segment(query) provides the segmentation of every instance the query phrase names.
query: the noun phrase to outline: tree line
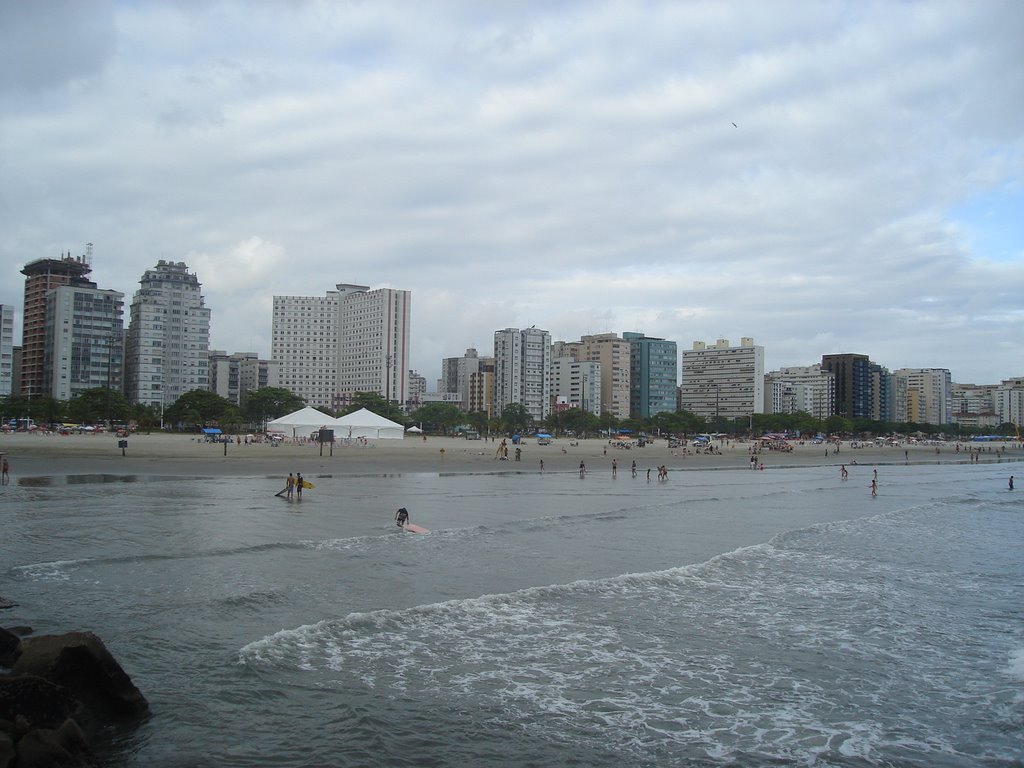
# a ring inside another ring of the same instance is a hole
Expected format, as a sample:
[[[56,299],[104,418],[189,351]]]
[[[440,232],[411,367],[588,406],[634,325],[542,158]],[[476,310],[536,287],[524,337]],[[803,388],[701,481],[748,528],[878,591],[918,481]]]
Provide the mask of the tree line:
[[[995,428],[969,428],[951,424],[943,425],[887,422],[831,416],[823,421],[806,413],[784,414],[755,414],[734,419],[705,419],[688,411],[663,412],[645,419],[620,419],[606,412],[599,416],[576,407],[553,412],[542,422],[535,422],[523,404],[508,404],[497,417],[479,411],[467,413],[451,403],[427,403],[406,415],[376,392],[357,392],[347,409],[324,414],[337,417],[364,408],[408,427],[418,425],[425,433],[449,435],[468,428],[482,435],[531,434],[540,430],[556,436],[574,435],[582,437],[626,431],[635,434],[687,436],[707,432],[720,433],[736,437],[782,432],[793,435],[885,435],[890,434],[970,437],[978,434],[1017,435],[1017,427],[1008,423]],[[69,423],[88,425],[134,425],[142,431],[160,427],[186,431],[215,426],[229,432],[265,430],[267,422],[303,408],[304,400],[286,389],[270,387],[244,393],[239,406],[210,391],[198,389],[187,392],[163,410],[150,405],[133,404],[119,391],[100,387],[84,391],[70,401],[16,395],[0,398],[0,413],[5,424],[11,419],[29,418],[41,425]]]

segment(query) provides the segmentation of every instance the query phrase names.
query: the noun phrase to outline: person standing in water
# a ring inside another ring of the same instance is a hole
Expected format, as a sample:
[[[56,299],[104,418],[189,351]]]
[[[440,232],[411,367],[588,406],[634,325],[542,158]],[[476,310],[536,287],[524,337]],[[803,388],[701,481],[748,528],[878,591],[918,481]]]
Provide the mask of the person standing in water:
[[[1008,488],[1010,491],[1014,490],[1014,477],[1012,474],[1009,478]],[[5,477],[6,475],[6,461],[4,462],[5,470]]]
[[[407,509],[403,507],[403,508],[398,509],[395,516],[396,524],[398,527],[403,528],[408,523],[409,519],[409,514]]]

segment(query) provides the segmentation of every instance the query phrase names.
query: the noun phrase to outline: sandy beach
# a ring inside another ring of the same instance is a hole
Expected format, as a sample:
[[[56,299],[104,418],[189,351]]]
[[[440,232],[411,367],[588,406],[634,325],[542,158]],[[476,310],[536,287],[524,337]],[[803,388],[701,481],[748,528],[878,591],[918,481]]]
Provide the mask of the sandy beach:
[[[498,460],[495,455],[500,441],[474,441],[436,436],[398,440],[370,440],[365,444],[324,445],[286,442],[275,447],[268,443],[212,444],[190,435],[143,433],[130,436],[123,453],[115,434],[69,435],[16,433],[0,435],[0,450],[10,462],[12,483],[19,477],[99,473],[186,476],[264,476],[299,471],[308,477],[329,474],[540,472],[563,472],[577,472],[582,460],[589,472],[611,472],[614,460],[620,473],[629,473],[634,460],[640,473],[663,464],[671,471],[710,469],[750,469],[750,441],[723,441],[718,447],[722,453],[708,454],[668,447],[664,439],[640,448],[613,448],[606,439],[592,438],[573,444],[565,437],[543,447],[528,439],[521,446],[520,461],[515,460],[516,446],[509,444],[509,460]],[[808,442],[789,452],[762,450],[757,457],[766,470],[800,466],[970,463],[969,443],[935,445],[910,443],[894,446],[842,443],[837,454],[834,447]],[[982,444],[980,463],[1024,461],[1020,444]]]

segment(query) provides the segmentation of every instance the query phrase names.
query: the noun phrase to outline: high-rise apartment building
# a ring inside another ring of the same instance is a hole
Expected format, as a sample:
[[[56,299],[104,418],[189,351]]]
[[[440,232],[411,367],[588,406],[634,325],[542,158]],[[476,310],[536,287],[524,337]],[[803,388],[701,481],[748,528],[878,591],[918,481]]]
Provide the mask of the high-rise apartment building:
[[[409,384],[408,398],[406,402],[407,410],[412,411],[419,407],[427,390],[426,378],[414,370],[410,370],[408,378]]]
[[[14,383],[14,310],[13,306],[0,304],[0,397],[10,396],[14,391],[13,387]]]
[[[1024,424],[1024,377],[1014,377],[1001,382],[995,390],[995,406],[996,414],[1000,424],[1010,423],[1016,426],[1019,434]]]
[[[331,409],[338,387],[338,355],[341,293],[329,290],[325,296],[273,296],[271,358],[280,364],[280,385],[302,399],[306,404],[315,408]]]
[[[647,336],[641,333],[625,332],[621,336],[630,344],[630,417],[637,419],[645,419],[662,412],[672,412],[676,410],[678,378],[678,356],[676,342]]]
[[[553,404],[565,403],[565,407],[577,408],[597,416],[601,414],[601,363],[593,361],[580,361],[570,357],[560,357],[551,361],[551,383],[550,390]]]
[[[835,414],[847,418],[872,418],[872,403],[873,395],[871,363],[867,355],[855,354],[830,354],[822,356],[821,368],[835,375]]]
[[[246,394],[263,388],[279,386],[279,362],[271,360],[261,360],[256,352],[245,352],[230,354],[221,350],[210,350],[209,359],[209,387],[211,391],[237,406],[243,406]]]
[[[494,332],[495,388],[495,408],[499,416],[506,405],[516,403],[523,405],[534,421],[544,421],[550,411],[550,380],[551,342],[549,332],[532,327],[527,329],[510,328]]]
[[[43,258],[29,263],[20,272],[26,276],[24,291],[23,320],[22,326],[21,393],[30,396],[38,396],[45,393],[47,319],[46,315],[47,297],[50,290],[61,285],[71,285],[95,287],[86,277],[91,271],[90,256],[71,257],[70,253],[57,259]]]
[[[495,417],[495,358],[491,356],[483,356],[478,359],[478,370],[470,374],[468,383],[469,393],[468,412],[481,412],[487,414],[488,418]]]
[[[185,262],[173,262],[160,259],[154,268],[146,270],[132,299],[125,351],[125,393],[131,402],[148,404],[162,409],[173,404],[183,393],[198,389],[207,390],[209,386],[209,360],[210,310],[206,306],[197,275],[189,272]]]
[[[894,414],[895,421],[941,425],[952,423],[952,384],[950,371],[946,369],[904,368],[893,371],[893,375],[905,395],[905,409]]]
[[[619,419],[630,418],[630,371],[631,349],[630,342],[613,333],[598,334],[581,336],[577,359],[601,363],[601,412],[610,414]]]
[[[460,397],[461,409],[469,411],[469,379],[472,374],[479,371],[479,357],[476,349],[470,347],[462,357],[442,359],[441,374],[438,384],[438,392],[458,393]]]
[[[357,392],[375,392],[392,402],[404,404],[409,398],[409,342],[411,299],[409,291],[393,289],[370,290],[368,286],[337,283],[335,291],[328,291],[325,297],[274,296],[271,357],[281,364],[281,385],[300,397],[310,406],[339,410],[347,406]]]
[[[822,369],[820,363],[809,366],[786,367],[765,374],[765,413],[806,413],[816,419],[823,420],[834,414],[835,404],[835,375]]]
[[[743,337],[739,346],[731,346],[727,339],[718,339],[713,347],[696,340],[691,350],[683,351],[680,398],[682,408],[708,420],[747,418],[756,413],[764,413],[764,347],[755,345],[751,337]]]
[[[46,299],[46,329],[44,349],[44,368],[43,391],[54,399],[68,401],[89,389],[104,388],[120,391],[123,387],[124,330],[123,326],[124,294],[118,291],[97,289],[94,285],[58,285],[48,291]]]
[[[997,385],[981,385],[952,383],[952,420],[957,424],[966,427],[997,427],[1000,423],[995,407]]]

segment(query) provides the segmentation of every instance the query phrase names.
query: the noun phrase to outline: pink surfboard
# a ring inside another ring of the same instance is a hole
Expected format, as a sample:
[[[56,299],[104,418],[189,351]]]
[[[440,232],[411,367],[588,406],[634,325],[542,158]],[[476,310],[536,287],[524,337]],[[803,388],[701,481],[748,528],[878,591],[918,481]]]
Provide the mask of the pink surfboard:
[[[424,528],[420,526],[413,524],[406,524],[403,528],[403,530],[414,533],[419,533],[424,534],[430,532],[429,529]]]

